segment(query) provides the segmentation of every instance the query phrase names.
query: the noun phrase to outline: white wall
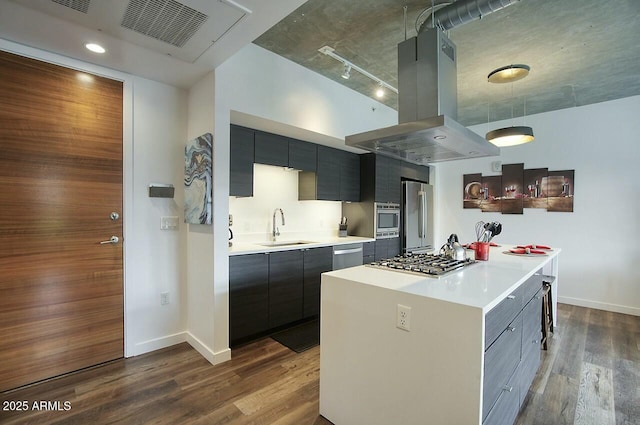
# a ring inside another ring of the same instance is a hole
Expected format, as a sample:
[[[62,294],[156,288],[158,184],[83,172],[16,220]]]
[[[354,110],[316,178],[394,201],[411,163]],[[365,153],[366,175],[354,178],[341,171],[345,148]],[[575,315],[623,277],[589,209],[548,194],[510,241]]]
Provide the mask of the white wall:
[[[498,243],[524,244],[529,243],[549,244],[564,249],[559,258],[559,301],[602,309],[640,315],[640,270],[638,263],[640,256],[640,229],[638,224],[640,212],[640,188],[637,175],[640,147],[638,136],[640,132],[640,96],[525,117],[527,125],[532,126],[536,138],[532,143],[503,149],[500,157],[460,161],[438,164],[436,168],[437,191],[438,239],[441,244],[450,233],[457,233],[463,241],[474,240],[474,222],[498,220],[503,224],[503,232],[493,240]],[[525,209],[523,215],[509,215],[462,208],[462,175],[470,173],[492,174],[490,164],[497,159],[504,164],[524,163],[525,168],[546,168],[553,170],[575,169],[574,213],[550,212],[540,209]],[[474,126],[473,130],[484,136],[487,130],[512,125],[511,120],[500,123]]]
[[[215,345],[214,352],[228,347],[228,300],[228,267],[228,235],[227,216],[229,212],[229,130],[232,110],[263,119],[296,127],[325,136],[343,140],[346,135],[397,123],[397,112],[392,109],[251,43],[215,70],[214,175],[213,212],[214,221],[213,228],[214,241],[213,272],[215,307],[215,322],[214,327]],[[194,269],[194,265],[189,267],[190,274]]]
[[[125,264],[125,356],[132,356],[184,341],[186,323],[185,310],[185,234],[183,222],[183,145],[186,137],[187,97],[184,90],[130,75],[0,39],[0,49],[22,55],[118,80],[124,83],[123,141],[124,147],[124,209],[123,213]],[[149,183],[173,183],[176,189],[174,199],[148,198]],[[179,216],[179,231],[161,231],[160,216]],[[160,292],[169,292],[170,303],[164,306],[160,304]]]
[[[126,241],[126,273],[127,343],[135,345],[132,356],[184,341],[186,325],[185,305],[186,301],[186,236],[183,211],[184,141],[186,136],[187,104],[186,91],[139,77],[133,77],[133,113],[132,117],[133,127],[133,163],[130,171],[133,177],[131,217],[125,217],[128,231]],[[158,198],[148,198],[148,187],[150,183],[172,183],[176,189],[174,199]],[[160,230],[160,220],[162,216],[178,216],[179,229],[171,231]],[[170,304],[160,305],[161,292],[168,292]]]
[[[273,213],[275,208],[281,208],[285,216],[285,225],[282,227],[279,213],[276,217],[276,223],[279,229],[280,235],[277,239],[284,240],[307,239],[331,237],[338,237],[338,226],[342,212],[342,203],[338,201],[298,200],[298,170],[286,170],[282,167],[254,164],[254,197],[229,198],[229,213],[233,215],[234,223],[232,227],[235,241],[244,242],[259,242],[271,240],[272,232]]]

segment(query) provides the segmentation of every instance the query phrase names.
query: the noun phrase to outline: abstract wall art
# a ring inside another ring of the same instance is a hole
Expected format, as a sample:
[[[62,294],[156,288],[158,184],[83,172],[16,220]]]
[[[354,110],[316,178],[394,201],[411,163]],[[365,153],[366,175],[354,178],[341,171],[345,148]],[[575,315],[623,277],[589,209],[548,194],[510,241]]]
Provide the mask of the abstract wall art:
[[[205,134],[187,142],[185,149],[185,176],[184,180],[185,188],[185,198],[184,202],[185,214],[185,223],[196,224],[212,224],[212,177],[213,137],[209,132]]]

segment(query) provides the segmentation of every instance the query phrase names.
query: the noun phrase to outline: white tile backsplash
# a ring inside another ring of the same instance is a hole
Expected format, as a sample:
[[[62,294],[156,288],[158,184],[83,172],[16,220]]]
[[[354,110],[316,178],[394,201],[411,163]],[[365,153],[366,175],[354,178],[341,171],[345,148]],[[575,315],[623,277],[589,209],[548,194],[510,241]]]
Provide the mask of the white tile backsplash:
[[[279,212],[275,219],[280,231],[279,240],[310,239],[324,237],[337,236],[342,208],[340,201],[298,201],[298,170],[286,170],[282,167],[254,164],[254,196],[245,198],[233,197],[229,198],[229,213],[233,215],[233,226],[234,240],[240,242],[257,242],[270,240],[272,229],[272,219],[274,210],[279,207],[284,211],[285,219],[285,226],[281,225]]]

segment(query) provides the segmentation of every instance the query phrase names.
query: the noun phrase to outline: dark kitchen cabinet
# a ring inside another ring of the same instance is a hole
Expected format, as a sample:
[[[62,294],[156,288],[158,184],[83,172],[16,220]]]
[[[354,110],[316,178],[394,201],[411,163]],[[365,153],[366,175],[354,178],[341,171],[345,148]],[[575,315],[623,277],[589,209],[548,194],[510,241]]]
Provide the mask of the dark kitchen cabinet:
[[[253,335],[260,334],[268,329],[269,311],[269,256],[265,254],[247,254],[249,255],[233,256],[229,257],[229,336],[231,344],[235,343]]]
[[[341,201],[345,201],[360,202],[360,157],[356,154],[344,151],[340,151],[340,186],[339,198]]]
[[[286,137],[260,131],[255,131],[255,149],[254,162],[261,164],[286,167],[289,166],[289,139]]]
[[[381,203],[394,203],[399,204],[402,198],[401,189],[401,161],[384,156],[370,153],[362,155],[361,186],[362,190],[361,197],[362,201],[373,201]]]
[[[291,251],[281,251],[269,253],[269,327],[273,328],[293,322],[302,319],[303,307],[303,254],[301,250],[295,250]]]
[[[310,172],[299,172],[299,200],[318,200],[351,201],[358,202],[360,198],[360,162],[359,155],[325,146],[317,145],[317,168],[316,173]]]
[[[294,139],[289,139],[288,145],[289,167],[299,170],[311,172],[316,172],[317,168],[317,145],[312,143],[302,141]]]
[[[248,129],[243,127],[232,125],[230,129],[230,181],[229,194],[233,196],[248,197],[253,196],[253,174],[254,152],[254,130]]]
[[[406,162],[401,162],[401,178],[418,181],[426,183],[429,183],[429,167]]]
[[[303,292],[304,296],[303,305],[303,317],[307,318],[319,315],[320,309],[320,299],[321,273],[332,270],[333,252],[333,247],[320,247],[307,249],[303,251],[304,277]]]
[[[388,258],[391,258],[399,254],[401,249],[399,236],[394,238],[377,239],[375,242],[375,261],[377,261]]]
[[[367,242],[363,243],[363,264],[367,264],[372,262],[375,261],[375,241],[370,241],[372,242]]]

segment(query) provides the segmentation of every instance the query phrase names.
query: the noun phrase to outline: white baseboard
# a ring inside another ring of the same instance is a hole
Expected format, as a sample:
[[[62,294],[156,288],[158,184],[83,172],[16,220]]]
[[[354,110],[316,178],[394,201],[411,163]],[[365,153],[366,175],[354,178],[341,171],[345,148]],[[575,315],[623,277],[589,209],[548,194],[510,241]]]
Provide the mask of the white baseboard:
[[[137,356],[145,353],[168,347],[174,345],[188,341],[187,340],[187,331],[178,333],[162,337],[150,340],[135,344],[133,356]]]
[[[222,351],[218,352],[214,352],[197,338],[190,333],[191,332],[186,332],[187,337],[186,341],[207,360],[214,365],[227,361],[231,359],[231,350],[228,348]]]
[[[558,303],[563,303],[577,306],[586,307],[602,310],[619,313],[627,314],[636,316],[640,316],[640,308],[619,305],[599,302],[595,301],[581,299],[577,298],[563,297],[558,296]]]

